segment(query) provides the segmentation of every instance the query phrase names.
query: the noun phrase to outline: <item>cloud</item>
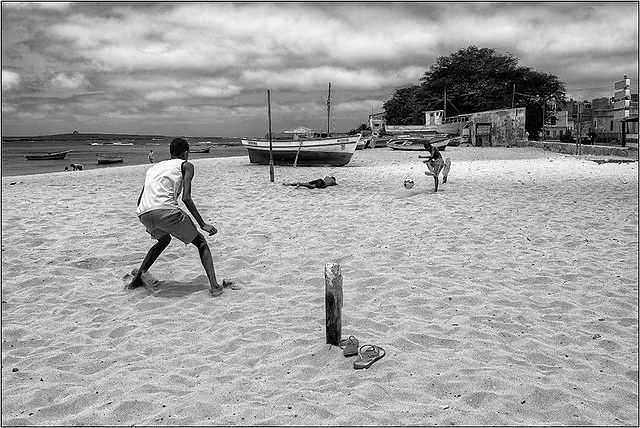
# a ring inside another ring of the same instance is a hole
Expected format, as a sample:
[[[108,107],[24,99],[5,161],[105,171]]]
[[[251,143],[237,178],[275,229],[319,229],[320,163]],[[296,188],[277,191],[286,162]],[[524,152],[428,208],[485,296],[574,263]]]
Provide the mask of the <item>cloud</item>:
[[[8,91],[19,88],[21,81],[20,75],[16,72],[9,70],[2,69],[2,91]]]
[[[87,84],[87,82],[82,74],[74,73],[63,72],[61,73],[57,73],[52,79],[51,77],[50,83],[53,87],[58,88],[65,90],[69,90],[78,89],[84,88]]]
[[[608,87],[625,74],[636,77],[638,70],[638,9],[635,3],[542,3],[346,2],[251,3],[213,2],[119,2],[3,3],[2,7],[3,109],[3,132],[27,132],[38,111],[55,116],[59,122],[69,118],[102,126],[145,127],[140,133],[175,126],[194,126],[193,130],[227,129],[229,134],[264,133],[265,90],[272,89],[274,97],[273,113],[283,130],[295,126],[295,121],[306,121],[311,128],[322,112],[327,84],[332,83],[337,112],[354,127],[365,120],[372,108],[377,112],[396,88],[416,84],[436,59],[472,45],[497,49],[499,53],[509,52],[519,59],[519,64],[558,76],[573,91],[584,97],[613,91],[579,92],[584,88]]]

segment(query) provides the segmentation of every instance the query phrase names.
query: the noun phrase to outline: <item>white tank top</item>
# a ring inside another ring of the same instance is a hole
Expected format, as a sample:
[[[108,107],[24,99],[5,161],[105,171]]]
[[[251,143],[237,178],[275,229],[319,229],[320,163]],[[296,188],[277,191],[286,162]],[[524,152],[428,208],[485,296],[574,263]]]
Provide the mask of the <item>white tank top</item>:
[[[171,208],[178,208],[178,200],[183,187],[183,177],[181,169],[184,159],[170,159],[158,163],[147,170],[144,187],[140,203],[137,208],[137,215],[139,216],[154,209]]]

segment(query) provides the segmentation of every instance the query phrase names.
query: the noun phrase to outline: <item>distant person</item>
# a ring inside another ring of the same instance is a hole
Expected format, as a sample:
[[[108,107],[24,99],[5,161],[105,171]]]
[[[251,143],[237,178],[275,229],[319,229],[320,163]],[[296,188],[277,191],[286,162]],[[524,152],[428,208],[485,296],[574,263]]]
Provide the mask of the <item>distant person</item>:
[[[73,164],[73,163],[68,166],[70,167],[65,167],[65,171],[71,171],[84,170],[84,166],[80,164]]]
[[[154,163],[154,157],[153,150],[150,150],[148,154],[148,159],[150,163]]]
[[[450,169],[451,162],[449,157],[445,163],[440,152],[437,147],[433,146],[430,142],[425,142],[424,145],[425,149],[429,151],[430,155],[418,155],[418,158],[427,159],[422,162],[428,167],[429,171],[425,171],[425,175],[434,176],[435,188],[434,192],[437,192],[439,184],[439,175],[442,170],[443,174],[443,183],[446,183]]]
[[[223,280],[221,285],[217,281],[210,249],[204,236],[197,229],[190,217],[178,207],[178,198],[182,193],[182,200],[201,228],[211,236],[217,233],[217,229],[213,226],[204,222],[191,196],[192,182],[194,174],[194,165],[188,162],[189,154],[189,143],[181,138],[176,138],[170,144],[170,159],[162,161],[148,169],[143,188],[138,199],[137,208],[137,214],[141,223],[145,226],[147,231],[157,242],[148,252],[141,265],[127,288],[131,289],[147,285],[144,280],[148,270],[169,244],[173,235],[186,244],[190,243],[198,248],[201,261],[210,283],[210,292],[212,296],[219,296],[225,287],[233,287],[234,281]]]
[[[588,135],[590,138],[590,143],[591,145],[595,144],[597,136],[597,135],[592,129],[588,134]]]
[[[330,186],[337,185],[337,182],[334,176],[325,176],[324,179],[319,179],[313,180],[309,182],[291,182],[289,183],[283,182],[283,185],[294,186],[297,188],[301,187],[305,187],[311,189],[317,188],[322,189]]]

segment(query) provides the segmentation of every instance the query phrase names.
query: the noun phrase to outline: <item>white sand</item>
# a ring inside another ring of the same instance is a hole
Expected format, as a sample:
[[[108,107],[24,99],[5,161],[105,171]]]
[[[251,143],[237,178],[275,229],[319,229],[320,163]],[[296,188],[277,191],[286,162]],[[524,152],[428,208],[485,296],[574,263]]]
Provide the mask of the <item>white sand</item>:
[[[378,148],[356,152],[351,163],[343,168],[276,168],[276,183],[269,183],[269,167],[250,165],[247,157],[195,160],[194,199],[204,217],[219,229],[217,236],[208,237],[219,277],[241,278],[244,288],[211,299],[196,249],[174,240],[150,272],[163,281],[155,297],[143,289],[123,291],[122,276],[138,266],[153,242],[135,216],[135,205],[147,165],[66,173],[2,178],[2,425],[416,425],[638,425],[638,164],[597,164],[587,159],[528,148],[455,148],[442,153],[454,161],[449,181],[436,193],[415,153]],[[339,261],[344,278],[343,336],[382,346],[388,354],[367,370],[356,371],[340,349],[325,344],[324,265]],[[282,181],[309,180],[334,174],[340,185],[319,191],[281,186]],[[413,177],[417,184],[411,191],[401,187],[404,177]]]

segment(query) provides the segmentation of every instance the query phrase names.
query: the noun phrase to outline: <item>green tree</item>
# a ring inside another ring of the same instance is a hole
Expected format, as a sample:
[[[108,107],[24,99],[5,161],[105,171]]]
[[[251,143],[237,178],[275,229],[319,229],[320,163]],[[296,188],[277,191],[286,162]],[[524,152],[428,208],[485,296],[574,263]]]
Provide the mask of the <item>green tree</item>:
[[[368,125],[363,123],[364,124],[361,124],[357,127],[349,130],[348,133],[349,135],[353,135],[357,134],[361,132],[369,129],[369,127]]]
[[[525,67],[518,66],[518,59],[509,54],[498,54],[495,49],[471,46],[449,55],[437,58],[420,80],[420,84],[397,89],[390,100],[386,101],[383,105],[388,125],[413,125],[424,124],[423,111],[442,109],[450,116],[511,107],[514,100],[514,107],[526,107],[526,129],[532,137],[536,138],[542,124],[543,104],[552,98],[559,100],[565,100],[565,85],[554,75],[544,73]],[[447,103],[445,104],[445,90]]]

